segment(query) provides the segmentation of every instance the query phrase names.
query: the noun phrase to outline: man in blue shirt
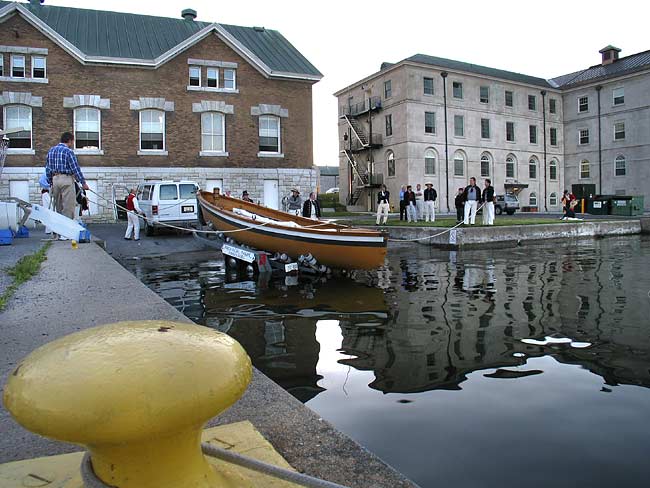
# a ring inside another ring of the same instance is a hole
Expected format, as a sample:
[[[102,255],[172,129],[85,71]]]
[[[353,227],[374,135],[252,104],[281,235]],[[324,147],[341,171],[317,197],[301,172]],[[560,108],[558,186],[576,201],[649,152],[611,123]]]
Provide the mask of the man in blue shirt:
[[[45,170],[47,181],[50,186],[52,195],[51,196],[54,203],[54,210],[73,220],[76,201],[76,195],[75,180],[78,181],[85,190],[90,190],[82,173],[73,150],[74,144],[74,136],[69,132],[64,132],[61,137],[61,142],[49,150],[47,156]]]

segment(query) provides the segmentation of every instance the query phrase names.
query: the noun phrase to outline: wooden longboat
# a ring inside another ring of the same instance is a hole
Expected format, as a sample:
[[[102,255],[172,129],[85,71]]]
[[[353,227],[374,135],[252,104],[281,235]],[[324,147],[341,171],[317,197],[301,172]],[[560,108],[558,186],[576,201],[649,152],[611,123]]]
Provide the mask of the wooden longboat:
[[[207,222],[211,222],[214,228],[221,231],[236,231],[226,234],[238,242],[261,250],[284,253],[296,260],[301,255],[311,254],[321,264],[340,269],[375,269],[384,263],[387,250],[387,233],[363,229],[357,229],[330,222],[316,221],[234,198],[201,190],[197,196],[198,205],[203,219]]]

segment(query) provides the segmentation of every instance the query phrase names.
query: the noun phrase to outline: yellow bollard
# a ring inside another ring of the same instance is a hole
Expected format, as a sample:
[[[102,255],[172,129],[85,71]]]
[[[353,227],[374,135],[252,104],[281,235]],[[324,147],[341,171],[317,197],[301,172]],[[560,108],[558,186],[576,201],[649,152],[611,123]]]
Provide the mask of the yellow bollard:
[[[239,486],[232,478],[217,471],[208,464],[201,452],[200,444],[202,428],[207,421],[233,404],[244,392],[251,379],[252,371],[250,360],[241,346],[227,335],[197,325],[160,321],[119,322],[89,329],[61,338],[34,351],[18,365],[7,382],[4,393],[4,404],[19,423],[28,429],[45,436],[86,446],[90,450],[94,472],[104,483],[122,488],[215,488]]]

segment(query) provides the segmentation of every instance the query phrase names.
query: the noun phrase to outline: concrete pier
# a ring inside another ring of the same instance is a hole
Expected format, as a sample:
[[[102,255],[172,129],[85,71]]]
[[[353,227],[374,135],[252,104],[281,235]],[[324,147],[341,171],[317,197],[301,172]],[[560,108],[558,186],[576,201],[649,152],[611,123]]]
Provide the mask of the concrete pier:
[[[650,217],[643,217],[640,219],[641,229],[641,233],[644,234],[650,234]]]
[[[95,244],[82,244],[75,251],[68,242],[55,242],[39,274],[21,287],[4,312],[0,313],[0,381],[3,385],[19,361],[34,349],[64,335],[93,326],[123,320],[162,319],[189,322],[187,318],[149,289]],[[209,427],[249,419],[293,467],[311,475],[353,487],[407,488],[417,486],[337,430],[258,371],[254,371],[252,383],[242,399],[229,410],[209,422]],[[79,451],[79,446],[55,442],[26,431],[13,420],[5,409],[0,407],[0,463],[35,457]]]

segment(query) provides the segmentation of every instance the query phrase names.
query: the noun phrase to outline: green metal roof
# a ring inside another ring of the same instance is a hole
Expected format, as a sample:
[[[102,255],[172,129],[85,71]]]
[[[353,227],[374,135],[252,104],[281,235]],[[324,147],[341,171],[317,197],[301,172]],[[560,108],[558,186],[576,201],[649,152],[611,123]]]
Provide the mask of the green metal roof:
[[[45,5],[36,5],[21,2],[18,4],[28,10],[87,56],[92,56],[146,60],[154,60],[213,23],[172,18]],[[243,46],[255,55],[274,72],[321,77],[321,73],[287,40],[278,31],[266,29],[219,24]],[[14,2],[0,1],[0,9]]]

